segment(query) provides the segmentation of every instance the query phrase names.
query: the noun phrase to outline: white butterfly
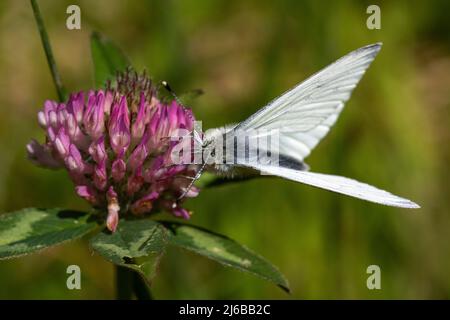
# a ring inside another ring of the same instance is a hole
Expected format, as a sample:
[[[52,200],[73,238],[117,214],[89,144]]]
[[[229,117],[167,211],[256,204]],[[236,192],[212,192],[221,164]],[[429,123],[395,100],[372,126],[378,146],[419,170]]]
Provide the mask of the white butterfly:
[[[196,178],[198,178],[205,167],[216,172],[228,175],[246,168],[325,189],[369,201],[386,205],[407,208],[420,208],[416,203],[363,183],[345,177],[309,172],[308,167],[303,161],[317,144],[328,132],[330,128],[336,121],[351,93],[381,48],[381,42],[355,50],[343,57],[274,100],[244,121],[239,124],[210,130],[206,132],[202,145],[203,150],[207,150],[209,157],[219,151],[224,150],[219,162],[202,166]],[[277,130],[278,155],[279,159],[277,165],[261,163],[260,158],[261,148],[239,144],[237,137],[244,135],[249,141],[261,139],[263,134],[267,135],[272,130]],[[235,148],[244,148],[248,154],[239,156],[235,151],[226,151],[223,147],[223,140],[232,142]],[[233,158],[233,163],[222,161],[226,156]]]

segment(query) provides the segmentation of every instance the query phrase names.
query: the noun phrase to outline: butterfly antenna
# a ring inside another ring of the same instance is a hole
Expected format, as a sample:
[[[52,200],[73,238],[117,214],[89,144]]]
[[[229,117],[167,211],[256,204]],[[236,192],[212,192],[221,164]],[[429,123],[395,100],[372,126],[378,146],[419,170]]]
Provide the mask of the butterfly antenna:
[[[187,194],[190,190],[194,184],[200,177],[203,172],[205,167],[207,163],[205,162],[201,167],[189,184],[188,186],[183,192],[177,199],[177,201],[179,201],[183,199]]]
[[[167,81],[161,81],[161,85],[171,94],[176,101],[176,102],[182,106],[184,106],[183,104],[175,93],[170,86]]]
[[[177,202],[184,198],[186,195],[190,190],[194,184],[200,177],[204,170],[208,162],[210,156],[209,154],[199,170],[194,177],[188,186],[181,195],[177,198]]]

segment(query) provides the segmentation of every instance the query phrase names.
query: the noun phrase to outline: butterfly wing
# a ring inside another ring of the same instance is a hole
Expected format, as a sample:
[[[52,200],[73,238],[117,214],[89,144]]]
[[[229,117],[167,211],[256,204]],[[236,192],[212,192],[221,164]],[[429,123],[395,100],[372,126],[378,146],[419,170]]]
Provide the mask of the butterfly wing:
[[[418,204],[367,184],[351,179],[339,176],[302,171],[287,168],[272,166],[254,165],[251,167],[265,174],[273,175],[294,181],[299,182],[317,187],[339,193],[368,201],[385,205],[406,208],[421,208]]]
[[[351,93],[381,48],[381,44],[377,43],[358,49],[348,54],[312,76],[289,91],[274,100],[246,120],[235,127],[235,131],[247,132],[251,139],[255,139],[273,129],[278,130],[279,138],[279,154],[297,161],[301,162],[327,133],[338,117],[343,108],[345,103],[350,97]]]
[[[247,157],[235,157],[237,165],[249,167],[265,173],[365,200],[381,204],[406,208],[420,208],[417,204],[409,200],[399,197],[388,192],[358,181],[344,177],[308,172],[301,167],[302,161],[325,135],[336,121],[351,93],[381,48],[381,44],[374,44],[356,50],[343,57],[274,100],[249,118],[226,133],[229,140],[242,136],[247,136],[249,141],[257,141],[267,135],[271,135],[270,130],[277,130],[278,138],[278,152],[281,162],[277,165],[260,164],[260,156]],[[294,166],[292,160],[296,161],[300,166]],[[250,143],[249,148],[256,145]]]

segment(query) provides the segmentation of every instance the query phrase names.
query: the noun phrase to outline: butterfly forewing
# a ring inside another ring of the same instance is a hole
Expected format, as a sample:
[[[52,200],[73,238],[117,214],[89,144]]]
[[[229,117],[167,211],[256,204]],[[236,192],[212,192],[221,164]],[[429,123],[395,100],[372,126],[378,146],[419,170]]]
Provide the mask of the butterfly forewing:
[[[272,101],[266,106],[238,125],[234,130],[246,131],[257,130],[258,134],[274,129],[279,130],[279,153],[293,158],[302,161],[328,132],[330,127],[334,124],[345,103],[350,97],[351,93],[381,48],[381,44],[373,44],[354,51],[348,54]]]

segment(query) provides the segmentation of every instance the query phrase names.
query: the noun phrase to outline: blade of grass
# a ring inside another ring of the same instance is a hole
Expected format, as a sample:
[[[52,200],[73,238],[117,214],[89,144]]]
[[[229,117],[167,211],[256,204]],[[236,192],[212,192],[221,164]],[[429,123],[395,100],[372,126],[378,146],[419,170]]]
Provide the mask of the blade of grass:
[[[66,96],[65,90],[62,83],[51,48],[50,42],[44,24],[39,7],[36,0],[30,0],[33,11],[38,28],[40,35],[42,43],[46,56],[47,60],[57,91],[58,97],[61,102],[65,100]]]

